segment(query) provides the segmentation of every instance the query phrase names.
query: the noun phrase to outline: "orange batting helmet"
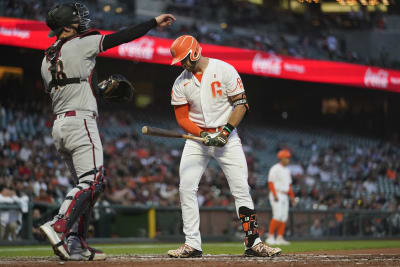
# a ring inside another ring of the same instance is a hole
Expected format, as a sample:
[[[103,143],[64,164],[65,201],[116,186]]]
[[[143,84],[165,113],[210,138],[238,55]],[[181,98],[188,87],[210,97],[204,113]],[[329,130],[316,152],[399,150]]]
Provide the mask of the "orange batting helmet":
[[[277,158],[280,160],[284,158],[290,158],[291,156],[291,154],[289,150],[283,149],[284,150],[280,150],[277,154]]]
[[[175,40],[171,46],[170,51],[173,58],[171,65],[173,65],[181,61],[185,58],[190,54],[190,60],[192,61],[196,61],[200,58],[201,54],[201,48],[198,42],[193,36],[187,35],[182,35]]]

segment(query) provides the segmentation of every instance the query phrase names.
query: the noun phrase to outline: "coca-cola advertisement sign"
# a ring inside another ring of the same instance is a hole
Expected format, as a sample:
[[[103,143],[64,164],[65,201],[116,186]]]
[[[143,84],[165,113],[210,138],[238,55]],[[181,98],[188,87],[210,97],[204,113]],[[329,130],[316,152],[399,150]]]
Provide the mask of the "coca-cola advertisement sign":
[[[389,74],[387,71],[380,69],[378,71],[374,71],[370,68],[368,68],[365,73],[364,80],[365,87],[366,86],[370,87],[387,88],[389,80],[388,81]]]
[[[304,59],[247,49],[206,44],[202,44],[202,55],[222,60],[234,66],[239,73],[246,74],[321,83],[337,84],[362,88],[370,88],[400,93],[400,71],[340,62],[321,60]],[[44,22],[0,17],[0,45],[12,46],[43,50],[47,49],[51,44],[55,42],[55,38],[48,38],[49,29]],[[146,35],[131,42],[109,49],[98,56],[101,56],[157,64],[169,65],[172,60],[169,50],[173,40]],[[101,34],[106,35],[113,32],[100,30]]]
[[[300,64],[294,64],[288,63],[284,63],[283,65],[284,70],[288,72],[292,72],[300,74],[304,74],[305,72],[305,66]]]
[[[149,38],[144,37],[136,41],[135,41],[118,46],[118,52],[121,57],[125,56],[133,58],[140,59],[150,60],[153,58],[155,41]]]
[[[261,53],[257,53],[253,59],[252,67],[254,71],[254,72],[268,74],[279,75],[281,74],[282,66],[282,60],[279,56],[273,55],[273,54],[268,57],[263,57]]]

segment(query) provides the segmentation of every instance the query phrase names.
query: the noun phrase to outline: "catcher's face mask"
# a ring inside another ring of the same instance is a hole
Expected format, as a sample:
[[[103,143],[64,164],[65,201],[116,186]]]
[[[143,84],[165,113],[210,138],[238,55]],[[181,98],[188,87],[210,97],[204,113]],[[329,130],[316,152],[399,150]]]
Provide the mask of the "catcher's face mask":
[[[76,29],[79,34],[87,32],[89,30],[90,26],[89,11],[86,6],[78,2],[74,2],[76,3],[58,4],[55,6],[48,12],[46,20],[46,24],[51,30],[48,37],[58,36],[62,32],[64,27],[68,26]]]

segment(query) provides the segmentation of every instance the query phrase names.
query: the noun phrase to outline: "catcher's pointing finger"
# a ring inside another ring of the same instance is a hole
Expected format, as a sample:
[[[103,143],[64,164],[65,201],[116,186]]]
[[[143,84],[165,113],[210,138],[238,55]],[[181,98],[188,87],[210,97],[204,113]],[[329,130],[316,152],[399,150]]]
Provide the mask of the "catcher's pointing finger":
[[[161,14],[155,18],[157,22],[158,26],[163,27],[169,26],[177,19],[171,14]]]

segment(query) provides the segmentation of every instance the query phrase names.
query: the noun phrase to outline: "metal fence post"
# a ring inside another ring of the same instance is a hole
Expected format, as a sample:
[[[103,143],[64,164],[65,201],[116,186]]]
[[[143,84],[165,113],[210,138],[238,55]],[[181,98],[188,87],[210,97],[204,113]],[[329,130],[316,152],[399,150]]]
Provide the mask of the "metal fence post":
[[[290,214],[290,230],[292,234],[292,238],[293,237],[295,236],[294,227],[294,212],[293,207],[292,209],[289,214]]]
[[[30,198],[28,206],[27,223],[28,227],[27,232],[27,236],[28,240],[34,240],[32,231],[33,225],[33,200],[31,199]]]
[[[348,224],[347,220],[348,214],[346,211],[344,214],[343,212],[343,225],[342,232],[342,236],[346,236],[347,234],[347,222]]]
[[[148,211],[148,236],[150,239],[154,239],[156,235],[156,212],[154,207],[151,207]]]

